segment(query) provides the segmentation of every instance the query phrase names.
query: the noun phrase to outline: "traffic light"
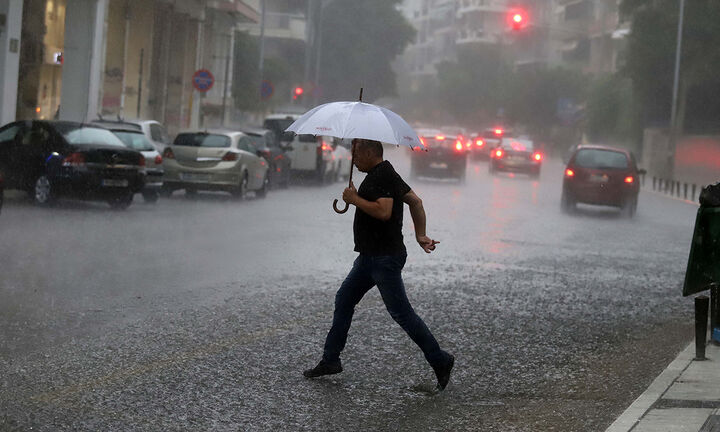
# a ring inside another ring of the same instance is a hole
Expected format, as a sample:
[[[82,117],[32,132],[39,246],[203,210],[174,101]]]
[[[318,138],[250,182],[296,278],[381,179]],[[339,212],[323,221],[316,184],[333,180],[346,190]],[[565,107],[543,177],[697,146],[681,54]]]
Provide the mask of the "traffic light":
[[[508,14],[508,20],[510,28],[515,31],[518,31],[524,28],[528,25],[528,19],[527,12],[522,9],[516,8],[510,10]]]
[[[296,86],[293,90],[293,100],[301,100],[301,98],[304,92],[304,89],[300,86]]]

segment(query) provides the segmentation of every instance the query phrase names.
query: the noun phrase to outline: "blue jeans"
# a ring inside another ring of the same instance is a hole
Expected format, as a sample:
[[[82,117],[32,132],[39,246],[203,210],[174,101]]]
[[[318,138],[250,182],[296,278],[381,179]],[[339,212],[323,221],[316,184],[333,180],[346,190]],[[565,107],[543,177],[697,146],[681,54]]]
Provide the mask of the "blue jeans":
[[[353,267],[336,294],[333,322],[325,342],[323,358],[326,362],[337,362],[341,353],[345,346],[355,307],[363,297],[373,286],[377,285],[387,309],[391,316],[420,348],[431,366],[442,366],[448,361],[449,355],[441,350],[438,343],[423,321],[416,313],[408,301],[401,274],[406,261],[406,255],[392,256],[369,256],[360,254],[354,262]]]

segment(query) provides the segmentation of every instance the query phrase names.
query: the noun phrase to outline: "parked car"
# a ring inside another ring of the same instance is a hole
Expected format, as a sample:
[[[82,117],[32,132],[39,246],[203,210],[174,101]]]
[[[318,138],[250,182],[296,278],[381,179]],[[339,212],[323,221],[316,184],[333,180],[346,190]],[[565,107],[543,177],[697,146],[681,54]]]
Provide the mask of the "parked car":
[[[503,142],[503,140],[513,136],[513,132],[500,127],[496,127],[494,128],[486,128],[481,132],[472,136],[474,158],[482,160],[490,160],[492,152]]]
[[[1,212],[4,200],[4,178],[1,172],[0,173],[0,214]]]
[[[464,181],[466,176],[467,156],[468,152],[462,142],[456,136],[434,135],[421,135],[420,139],[427,149],[427,151],[413,151],[411,154],[411,170],[410,175],[413,179],[419,176],[428,177],[446,177],[455,178],[462,182]]]
[[[134,128],[142,132],[161,155],[164,150],[171,142],[165,127],[159,122],[154,120],[132,119],[119,119],[114,121],[100,117],[92,122],[105,125],[105,127],[112,128],[112,124],[121,125],[128,128]]]
[[[163,157],[165,174],[163,188],[163,192],[168,195],[176,190],[184,189],[186,194],[193,195],[199,190],[212,191],[225,191],[241,199],[245,199],[248,191],[254,191],[257,197],[265,198],[268,188],[268,163],[261,155],[248,136],[242,132],[222,130],[211,130],[209,131],[191,131],[178,134],[173,143],[164,150]]]
[[[539,178],[543,159],[543,154],[537,150],[532,140],[511,138],[502,140],[501,144],[492,151],[489,166],[489,172],[492,174],[502,171],[509,172],[517,172],[527,174],[534,178]]]
[[[290,145],[282,145],[280,141],[273,131],[263,128],[243,128],[242,132],[247,135],[255,146],[262,154],[269,164],[269,186],[272,188],[288,188],[291,177],[291,161],[287,153],[293,149]]]
[[[565,168],[561,199],[561,207],[563,211],[570,212],[574,210],[577,203],[612,206],[618,207],[629,217],[633,217],[636,212],[640,187],[638,176],[646,171],[638,168],[633,154],[626,150],[612,147],[595,145],[581,145],[576,148]]]
[[[145,159],[141,153],[127,148],[113,133],[106,129],[74,122],[33,120],[10,123],[0,128],[0,170],[5,174],[5,187],[28,191],[38,205],[52,204],[59,197],[69,197],[91,200],[105,200],[114,208],[126,208],[132,203],[133,195],[143,188],[145,181]]]
[[[146,179],[145,184],[141,192],[145,201],[152,203],[157,202],[163,183],[163,177],[162,156],[150,142],[142,131],[135,127],[118,122],[95,122],[94,125],[105,127],[110,130],[129,148],[141,152],[145,158],[146,164]]]
[[[309,135],[299,135],[284,131],[300,116],[296,114],[271,114],[264,119],[263,127],[272,130],[281,137],[281,141],[293,149],[287,152],[291,162],[291,169],[294,174],[306,177],[310,175],[322,184],[335,178],[338,174],[334,171],[332,137]]]
[[[345,180],[349,178],[350,172],[350,168],[352,161],[352,155],[351,151],[352,147],[351,139],[335,139],[333,146],[334,148],[333,153],[335,164],[335,171],[336,171],[338,180]]]

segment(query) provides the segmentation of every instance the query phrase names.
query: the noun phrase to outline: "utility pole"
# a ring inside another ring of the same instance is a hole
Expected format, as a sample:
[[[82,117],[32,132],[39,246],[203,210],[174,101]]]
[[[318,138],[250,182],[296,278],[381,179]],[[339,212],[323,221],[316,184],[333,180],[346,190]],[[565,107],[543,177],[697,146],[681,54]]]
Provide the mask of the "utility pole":
[[[260,34],[259,71],[259,75],[260,81],[258,85],[258,100],[262,102],[262,84],[264,80],[264,61],[265,39],[265,29],[266,7],[265,0],[260,0],[261,8],[261,17]]]
[[[684,13],[685,0],[680,0],[679,5],[680,9],[679,14],[676,51],[675,59],[674,76],[672,102],[670,124],[670,132],[668,150],[668,168],[671,174],[670,179],[674,178],[674,166],[676,146],[678,132],[677,127],[677,104],[679,85],[679,80],[681,60]]]

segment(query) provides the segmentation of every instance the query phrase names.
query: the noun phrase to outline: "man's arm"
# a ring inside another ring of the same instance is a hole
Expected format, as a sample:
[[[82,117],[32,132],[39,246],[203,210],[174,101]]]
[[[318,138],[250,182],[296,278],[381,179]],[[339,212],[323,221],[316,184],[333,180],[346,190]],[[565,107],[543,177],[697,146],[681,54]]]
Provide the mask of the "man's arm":
[[[411,189],[408,193],[403,196],[403,202],[408,204],[415,229],[416,240],[426,253],[430,253],[435,250],[436,244],[440,243],[426,236],[426,216],[422,202],[419,196],[418,197]]]
[[[343,199],[346,203],[354,205],[372,217],[384,221],[388,221],[391,217],[392,214],[393,198],[380,198],[375,201],[368,201],[359,196],[352,182],[350,187],[345,189],[343,193]]]

